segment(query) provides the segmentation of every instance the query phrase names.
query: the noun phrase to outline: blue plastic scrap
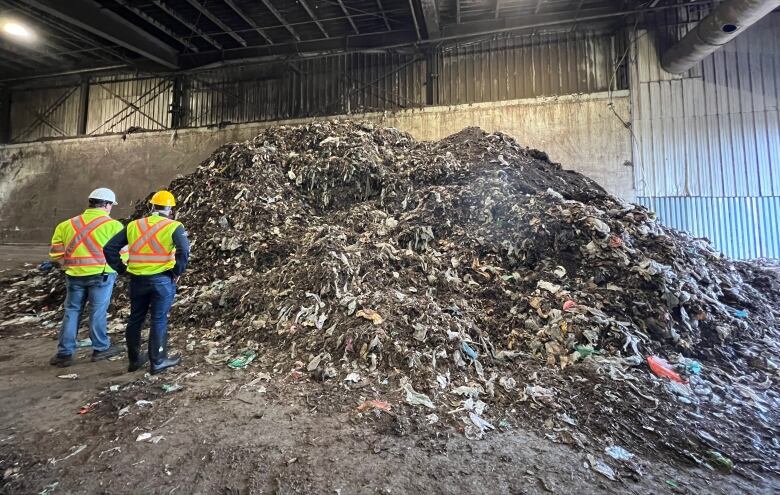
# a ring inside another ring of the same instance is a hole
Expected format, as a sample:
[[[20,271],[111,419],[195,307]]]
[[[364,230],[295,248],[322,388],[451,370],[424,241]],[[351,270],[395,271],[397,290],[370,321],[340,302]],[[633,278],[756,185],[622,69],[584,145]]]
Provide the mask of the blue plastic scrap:
[[[461,346],[463,351],[467,356],[473,360],[475,360],[478,358],[478,354],[476,350],[475,350],[471,347],[465,342],[461,342]]]

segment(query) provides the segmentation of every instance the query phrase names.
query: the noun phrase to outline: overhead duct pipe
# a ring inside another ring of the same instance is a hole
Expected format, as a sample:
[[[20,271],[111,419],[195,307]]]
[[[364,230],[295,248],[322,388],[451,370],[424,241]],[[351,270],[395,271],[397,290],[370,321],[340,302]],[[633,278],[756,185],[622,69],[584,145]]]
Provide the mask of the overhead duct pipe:
[[[721,3],[678,42],[664,53],[661,60],[661,65],[663,69],[670,73],[678,74],[687,71],[761,19],[780,6],[780,0],[726,0]]]

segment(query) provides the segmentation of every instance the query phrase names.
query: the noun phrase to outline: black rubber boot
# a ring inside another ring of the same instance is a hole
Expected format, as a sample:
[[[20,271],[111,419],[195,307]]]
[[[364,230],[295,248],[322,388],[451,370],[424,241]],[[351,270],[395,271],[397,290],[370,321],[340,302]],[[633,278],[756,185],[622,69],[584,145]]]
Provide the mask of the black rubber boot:
[[[145,364],[149,362],[149,359],[147,354],[140,355],[136,352],[137,359],[130,359],[128,367],[128,372],[132,373],[144,367]],[[132,353],[128,352],[128,356]]]
[[[154,375],[179,364],[181,360],[181,356],[177,354],[168,358],[167,351],[167,334],[160,335],[154,332],[150,332],[149,341],[150,374]]]
[[[56,355],[50,359],[49,364],[55,366],[62,368],[68,367],[76,363],[72,355],[63,356]]]
[[[181,356],[177,354],[170,357],[166,357],[158,360],[152,361],[150,367],[150,373],[153,375],[159,374],[167,369],[175,366],[181,363]]]
[[[128,365],[128,372],[134,372],[143,367],[149,360],[148,353],[141,353],[141,336],[139,331],[137,334],[132,335],[126,331],[125,337],[126,339],[127,352],[129,364]]]
[[[112,345],[107,349],[103,351],[94,351],[92,355],[91,361],[94,362],[101,361],[117,355],[121,353],[122,349],[118,347]]]

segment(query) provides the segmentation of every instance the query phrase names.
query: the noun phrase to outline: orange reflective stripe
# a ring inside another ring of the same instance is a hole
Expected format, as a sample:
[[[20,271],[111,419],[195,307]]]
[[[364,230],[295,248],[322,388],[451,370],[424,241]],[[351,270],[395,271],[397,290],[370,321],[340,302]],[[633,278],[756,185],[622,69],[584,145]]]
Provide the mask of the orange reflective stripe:
[[[166,262],[175,259],[172,253],[167,252],[162,246],[156,236],[160,231],[172,223],[172,220],[164,219],[150,227],[148,217],[143,219],[145,226],[139,228],[142,234],[133,244],[129,249],[129,254],[131,259],[138,257],[143,257],[147,260],[152,260],[151,256],[157,257],[157,259],[165,258]],[[142,253],[141,250],[147,246],[151,249],[152,253]]]
[[[172,260],[176,260],[174,255],[139,254],[131,254],[130,259],[133,263],[154,264],[164,264]]]
[[[50,252],[55,253],[64,253],[65,249],[65,247],[61,244],[53,244],[55,245],[51,245]]]
[[[174,222],[168,219],[163,219],[155,224],[150,226],[148,216],[137,224],[139,230],[140,236],[129,248],[128,264],[163,265],[175,260],[175,256],[173,252],[166,251],[157,237],[157,234],[165,228]],[[141,252],[146,246],[152,251],[147,253]]]
[[[107,216],[101,216],[94,219],[85,225],[81,217],[71,218],[71,224],[76,232],[76,234],[70,242],[65,250],[65,266],[82,266],[96,265],[105,264],[105,259],[103,255],[102,249],[99,244],[92,235],[97,228],[112,220]],[[91,256],[87,257],[75,257],[74,253],[81,244],[83,244]]]
[[[100,259],[88,257],[83,258],[70,258],[66,260],[66,266],[101,266],[105,264],[105,259]]]
[[[131,254],[140,253],[141,249],[150,244],[150,240],[153,238],[156,245],[152,246],[152,245],[149,246],[153,251],[159,254],[165,252],[159,242],[156,238],[156,234],[160,232],[164,228],[172,223],[172,220],[164,219],[152,226],[149,226],[148,217],[143,219],[145,227],[142,227],[139,223],[139,229],[142,235],[137,239],[129,249]]]

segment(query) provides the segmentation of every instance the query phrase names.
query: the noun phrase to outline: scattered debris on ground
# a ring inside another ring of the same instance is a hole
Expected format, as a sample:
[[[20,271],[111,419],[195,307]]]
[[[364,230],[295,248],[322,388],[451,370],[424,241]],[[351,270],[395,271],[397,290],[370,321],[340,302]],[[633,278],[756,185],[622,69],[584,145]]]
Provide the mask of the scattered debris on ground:
[[[251,141],[222,146],[192,174],[176,179],[169,187],[179,200],[177,219],[187,227],[192,245],[191,269],[183,276],[172,318],[190,353],[203,353],[203,366],[231,367],[236,374],[263,367],[283,379],[329,382],[354,398],[355,409],[367,415],[408,415],[421,428],[455,427],[474,440],[520,425],[541,430],[548,439],[588,451],[588,467],[607,479],[642,474],[641,456],[676,457],[708,468],[743,472],[780,472],[778,368],[780,281],[777,270],[727,259],[701,240],[661,226],[647,209],[615,199],[588,178],[550,162],[545,153],[520,147],[510,136],[470,128],[438,142],[417,142],[405,133],[364,123],[333,121],[293,127],[271,127]],[[60,275],[50,267],[0,282],[0,325],[39,323],[56,329],[64,291]],[[114,322],[128,310],[122,286],[116,288]],[[139,433],[139,442],[158,438]],[[141,201],[135,215],[146,210]]]

